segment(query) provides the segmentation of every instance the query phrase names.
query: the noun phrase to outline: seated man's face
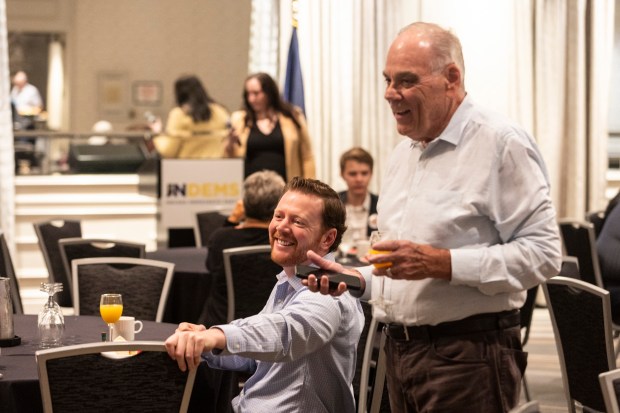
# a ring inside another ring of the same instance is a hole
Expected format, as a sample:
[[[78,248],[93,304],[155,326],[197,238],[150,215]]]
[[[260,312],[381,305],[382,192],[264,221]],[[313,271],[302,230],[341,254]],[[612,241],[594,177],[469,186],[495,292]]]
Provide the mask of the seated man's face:
[[[288,191],[283,195],[274,212],[273,218],[269,226],[270,243],[272,248],[271,257],[274,262],[283,267],[289,267],[307,262],[307,251],[312,250],[322,256],[328,252],[335,239],[337,229],[324,230],[322,216],[324,206],[322,199],[316,196],[294,191]]]
[[[366,195],[367,189],[372,176],[372,172],[369,165],[353,160],[349,160],[345,162],[345,167],[341,174],[347,185],[349,192],[354,195]]]

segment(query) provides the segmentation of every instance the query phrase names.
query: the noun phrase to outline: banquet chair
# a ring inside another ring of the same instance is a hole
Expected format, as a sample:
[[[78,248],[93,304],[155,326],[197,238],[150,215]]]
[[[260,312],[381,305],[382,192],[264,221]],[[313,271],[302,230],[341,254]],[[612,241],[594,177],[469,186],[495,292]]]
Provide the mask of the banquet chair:
[[[90,343],[37,351],[35,354],[38,370],[43,409],[45,413],[69,411],[76,412],[181,412],[187,411],[192,391],[196,369],[181,371],[176,362],[169,357],[163,342],[149,341],[133,341],[135,342]],[[120,357],[126,352],[140,352],[133,356]]]
[[[357,404],[357,413],[370,413],[389,412],[389,398],[387,394],[385,383],[386,363],[386,357],[384,349],[386,340],[386,336],[382,332],[380,328],[380,323],[372,316],[367,332],[367,336],[364,348],[363,359],[359,384],[359,394]],[[378,340],[378,347],[376,344]]]
[[[8,246],[3,232],[0,229],[0,277],[5,277],[9,278],[10,291],[13,310],[13,314],[23,314],[23,307],[17,278]]]
[[[217,229],[222,227],[227,220],[227,216],[217,211],[207,211],[205,212],[200,212],[196,213],[197,227],[196,225],[197,232],[196,239],[201,243],[197,246],[206,246],[210,235]]]
[[[590,223],[567,219],[559,220],[559,225],[566,255],[577,257],[582,280],[603,288],[603,283],[599,265],[594,232],[594,226]]]
[[[71,263],[74,259],[104,257],[122,257],[145,258],[145,245],[140,243],[102,239],[95,239],[76,237],[78,238],[65,238],[58,241],[60,253],[67,273],[71,275]]]
[[[70,280],[71,275],[66,269],[63,262],[58,243],[59,239],[65,238],[82,237],[81,221],[77,220],[50,220],[52,221],[37,222],[33,224],[38,241],[48,272],[50,282],[59,282],[63,284],[63,291],[56,295],[56,300],[59,305],[63,307],[73,307]]]
[[[267,301],[276,281],[275,275],[282,271],[281,267],[272,261],[270,255],[271,249],[270,245],[260,245],[256,246],[248,246],[224,249],[223,254],[227,291],[227,322],[239,318],[243,318],[257,314],[261,311]]]
[[[604,412],[605,406],[598,378],[599,374],[616,368],[613,346],[611,319],[611,308],[609,292],[601,288],[580,280],[558,276],[548,280],[542,286],[549,308],[561,369],[564,388],[569,412],[576,413],[578,406]]]
[[[161,322],[173,277],[174,263],[139,258],[119,257],[78,258],[72,261],[73,291],[74,310],[76,315],[99,315],[99,303],[101,294],[114,292],[122,294],[123,306],[123,314],[133,316],[139,319]]]
[[[599,210],[597,211],[591,211],[586,214],[586,221],[593,225],[595,238],[598,238],[602,228],[604,222],[605,216],[605,210]]]
[[[563,256],[559,276],[577,279],[581,279],[579,267],[579,262],[577,257],[569,256]]]
[[[526,300],[520,310],[520,325],[522,333],[522,345],[524,348],[528,341],[531,327],[536,298],[539,289],[539,285],[537,285],[527,290]],[[522,380],[524,394],[527,401],[531,401],[529,389],[525,374],[524,372]]]
[[[620,413],[620,367],[610,371],[604,372],[599,375],[599,380],[603,396],[605,401],[606,411],[608,413]]]

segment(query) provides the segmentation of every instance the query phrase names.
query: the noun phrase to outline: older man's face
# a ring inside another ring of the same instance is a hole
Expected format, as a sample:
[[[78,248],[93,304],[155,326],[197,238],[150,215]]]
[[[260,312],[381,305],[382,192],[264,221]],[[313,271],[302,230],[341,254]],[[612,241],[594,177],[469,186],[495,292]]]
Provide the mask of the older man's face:
[[[452,102],[449,96],[449,83],[444,71],[432,73],[429,64],[432,54],[429,41],[414,31],[400,34],[390,48],[387,56],[384,74],[386,85],[385,98],[390,106],[397,123],[397,129],[399,133],[417,141],[430,141],[441,133],[449,121],[451,114],[450,109]]]
[[[307,253],[310,249],[320,255],[326,254],[334,240],[336,229],[324,230],[322,215],[324,206],[322,199],[316,196],[294,191],[289,191],[284,194],[275,210],[274,215],[269,227],[270,243],[272,248],[271,255],[272,260],[283,267],[288,267],[307,262]]]

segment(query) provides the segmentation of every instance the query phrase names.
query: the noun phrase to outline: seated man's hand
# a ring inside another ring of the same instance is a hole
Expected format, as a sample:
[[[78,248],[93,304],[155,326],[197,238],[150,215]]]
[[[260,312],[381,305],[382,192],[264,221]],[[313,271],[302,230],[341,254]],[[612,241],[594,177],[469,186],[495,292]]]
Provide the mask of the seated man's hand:
[[[201,358],[201,353],[210,351],[221,343],[222,337],[225,343],[225,337],[222,331],[218,329],[211,329],[207,330],[203,325],[199,325],[188,323],[181,323],[173,335],[166,339],[165,344],[168,353],[171,358],[177,361],[179,368],[185,372],[187,368],[192,369],[196,368],[200,364]]]
[[[321,268],[355,276],[360,278],[363,292],[365,285],[365,281],[359,272],[353,269],[345,267],[335,262],[327,260],[321,257],[313,251],[308,251],[307,256],[311,263]],[[347,291],[347,285],[343,282],[339,283],[337,289],[329,289],[329,281],[327,277],[322,277],[320,284],[317,282],[317,278],[313,275],[310,275],[307,280],[302,280],[302,283],[307,286],[310,291],[319,292],[324,295],[339,296]]]

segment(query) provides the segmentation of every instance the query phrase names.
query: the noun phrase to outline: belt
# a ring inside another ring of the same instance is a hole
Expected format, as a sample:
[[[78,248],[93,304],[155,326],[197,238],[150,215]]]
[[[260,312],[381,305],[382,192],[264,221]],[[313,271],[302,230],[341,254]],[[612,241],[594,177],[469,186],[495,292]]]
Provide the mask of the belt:
[[[471,316],[461,320],[446,322],[437,325],[407,326],[396,324],[386,324],[383,329],[387,337],[394,340],[404,341],[415,340],[429,340],[437,338],[464,335],[489,331],[496,331],[520,325],[520,314],[519,310],[513,310],[495,313],[488,313]]]

